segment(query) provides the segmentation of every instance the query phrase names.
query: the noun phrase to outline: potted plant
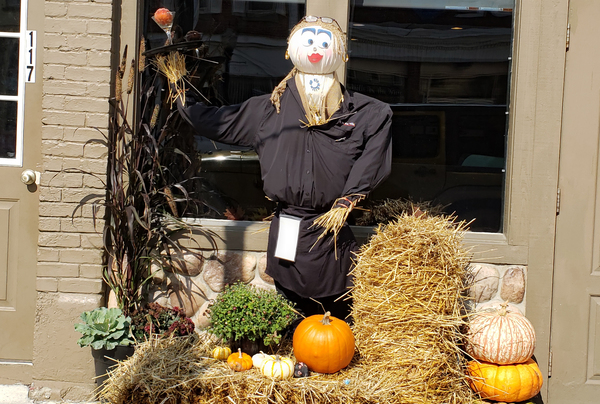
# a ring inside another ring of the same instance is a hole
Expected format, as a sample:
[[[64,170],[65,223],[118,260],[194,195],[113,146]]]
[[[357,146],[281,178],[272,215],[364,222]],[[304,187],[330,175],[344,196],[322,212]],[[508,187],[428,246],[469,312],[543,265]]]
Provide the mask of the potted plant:
[[[224,290],[210,305],[208,311],[211,323],[209,331],[232,345],[232,350],[239,348],[251,355],[268,348],[272,348],[280,343],[284,330],[292,324],[297,317],[292,303],[274,291],[263,290],[251,285],[239,282],[234,284],[226,286]]]
[[[195,325],[191,319],[185,315],[184,311],[177,307],[171,308],[165,307],[157,303],[150,303],[132,314],[132,326],[134,338],[138,341],[142,341],[153,336],[161,337],[193,335],[195,329]]]
[[[123,315],[122,311],[117,308],[110,308],[101,307],[90,311],[83,312],[80,317],[83,322],[75,324],[75,330],[81,333],[82,337],[77,341],[80,347],[84,347],[91,346],[93,359],[94,357],[96,376],[96,382],[99,387],[106,380],[108,371],[116,364],[116,360],[124,360],[133,353],[133,342],[131,331],[131,319]]]

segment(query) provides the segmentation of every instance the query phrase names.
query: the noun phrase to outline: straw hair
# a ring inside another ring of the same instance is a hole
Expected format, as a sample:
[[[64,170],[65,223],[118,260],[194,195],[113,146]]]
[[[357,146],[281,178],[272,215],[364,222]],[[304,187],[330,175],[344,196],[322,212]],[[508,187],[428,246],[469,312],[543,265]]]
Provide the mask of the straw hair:
[[[479,401],[467,385],[463,367],[465,361],[460,346],[462,338],[461,329],[465,324],[461,312],[461,295],[469,253],[461,247],[465,224],[441,217],[403,215],[385,227],[380,226],[369,242],[360,249],[354,270],[354,287],[350,292],[354,300],[352,312],[357,351],[348,367],[332,375],[311,373],[310,377],[277,381],[264,376],[255,368],[242,372],[233,372],[225,362],[212,359],[209,354],[220,342],[206,332],[190,337],[154,339],[139,344],[133,356],[115,367],[98,397],[112,404],[136,403],[141,404],[189,403],[197,404],[260,404],[283,403],[314,404],[474,404]],[[277,353],[281,355],[293,354],[289,337],[284,342]]]
[[[159,55],[153,60],[158,70],[168,79],[170,91],[169,98],[171,104],[179,98],[181,99],[183,104],[185,105],[185,81],[183,80],[187,73],[185,61],[185,56],[177,52],[171,52],[165,56],[166,55]]]

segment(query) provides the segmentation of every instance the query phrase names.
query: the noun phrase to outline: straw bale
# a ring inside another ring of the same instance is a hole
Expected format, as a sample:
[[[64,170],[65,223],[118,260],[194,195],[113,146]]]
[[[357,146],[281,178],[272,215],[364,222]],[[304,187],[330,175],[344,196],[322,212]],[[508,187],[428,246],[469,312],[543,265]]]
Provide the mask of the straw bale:
[[[256,368],[243,372],[234,372],[223,362],[210,358],[210,351],[220,342],[206,333],[189,338],[152,339],[139,345],[132,357],[116,366],[99,396],[107,402],[115,404],[131,403],[152,404],[184,403],[195,404],[270,404],[274,403],[389,404],[462,404],[478,402],[465,380],[460,328],[465,324],[462,314],[461,296],[469,253],[462,248],[463,223],[456,224],[449,218],[403,215],[398,220],[378,229],[368,244],[364,245],[357,257],[357,264],[353,270],[355,285],[352,290],[354,327],[357,350],[349,367],[331,375],[311,373],[311,377],[278,381],[262,376]],[[279,351],[293,356],[291,343],[287,338]]]
[[[455,223],[453,219],[433,216],[403,214],[394,221],[377,229],[376,233],[360,251],[353,273],[355,280],[352,292],[353,302],[354,333],[358,350],[366,366],[377,369],[377,374],[385,373],[393,382],[393,394],[400,403],[471,403],[475,397],[466,383],[461,329],[465,324],[461,295],[465,292],[464,282],[470,254],[461,246],[466,223]],[[385,402],[394,402],[390,395]]]

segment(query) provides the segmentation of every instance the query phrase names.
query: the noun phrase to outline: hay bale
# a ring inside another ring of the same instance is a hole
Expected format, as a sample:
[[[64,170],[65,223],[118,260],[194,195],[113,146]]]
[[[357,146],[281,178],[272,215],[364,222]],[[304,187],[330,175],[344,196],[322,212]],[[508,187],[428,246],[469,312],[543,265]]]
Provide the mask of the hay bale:
[[[257,368],[237,373],[228,368],[226,363],[210,358],[210,353],[218,341],[208,334],[187,338],[154,339],[139,345],[132,357],[115,367],[99,397],[109,403],[170,404],[180,403],[201,404],[269,404],[273,403],[336,404],[426,404],[463,404],[477,402],[467,383],[463,370],[464,361],[460,346],[462,338],[460,329],[464,324],[460,297],[469,255],[462,247],[464,224],[438,217],[403,215],[398,220],[378,229],[370,242],[362,247],[354,269],[355,285],[352,291],[354,325],[353,329],[357,343],[357,352],[347,368],[332,375],[314,374],[307,378],[276,381],[262,376]],[[291,340],[285,340],[279,353],[286,355],[292,354]]]
[[[375,391],[381,403],[470,403],[475,399],[466,382],[461,345],[462,341],[461,327],[465,326],[461,299],[470,254],[462,246],[465,223],[456,224],[452,219],[423,215],[418,217],[404,214],[395,221],[380,227],[368,243],[362,247],[354,271],[355,285],[352,291],[353,301],[354,332],[359,353],[365,365],[376,375],[384,375],[393,382],[385,394]]]

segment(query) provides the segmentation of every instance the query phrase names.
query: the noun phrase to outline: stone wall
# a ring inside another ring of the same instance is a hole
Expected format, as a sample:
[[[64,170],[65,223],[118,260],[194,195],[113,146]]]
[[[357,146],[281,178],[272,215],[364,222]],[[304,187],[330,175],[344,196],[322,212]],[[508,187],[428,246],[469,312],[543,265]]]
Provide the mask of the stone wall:
[[[473,283],[469,290],[469,296],[476,304],[478,308],[482,308],[496,305],[503,302],[507,302],[520,310],[522,314],[525,314],[525,299],[527,272],[527,266],[480,264],[470,264],[469,270],[473,277]]]
[[[238,281],[269,289],[274,289],[273,279],[265,273],[266,265],[266,253],[262,252],[222,251],[205,259],[190,253],[174,257],[174,265],[163,270],[156,267],[149,299],[167,307],[179,307],[185,310],[186,315],[192,318],[198,329],[208,326],[209,320],[205,313],[211,299],[215,298],[225,285]],[[514,265],[497,265],[476,263],[468,267],[473,283],[469,290],[469,296],[479,309],[507,302],[525,314],[525,295],[527,267]]]
[[[205,312],[211,299],[215,298],[224,289],[225,285],[239,281],[267,289],[274,289],[273,279],[265,273],[266,265],[266,252],[220,251],[216,254],[212,254],[205,259],[199,259],[197,255],[189,253],[175,257],[173,266],[164,270],[155,269],[153,280],[153,285],[150,292],[150,300],[169,307],[179,307],[183,309],[188,317],[192,318],[198,329],[206,327],[209,323]]]
[[[40,197],[37,284],[38,298],[34,341],[32,398],[47,399],[87,399],[93,387],[94,368],[89,348],[81,348],[75,343],[80,335],[75,332],[73,326],[82,311],[92,309],[102,304],[101,256],[102,238],[96,229],[102,229],[102,221],[94,225],[92,206],[78,207],[79,202],[90,194],[104,194],[102,181],[106,172],[106,148],[98,144],[85,144],[89,139],[102,137],[96,129],[107,130],[109,108],[108,99],[111,93],[111,61],[113,44],[113,0],[84,0],[62,1],[48,0],[34,3],[44,9],[44,32],[39,34],[43,64],[42,126],[42,157]],[[94,175],[86,175],[76,170],[84,170]],[[96,216],[102,218],[103,212],[98,210]]]

